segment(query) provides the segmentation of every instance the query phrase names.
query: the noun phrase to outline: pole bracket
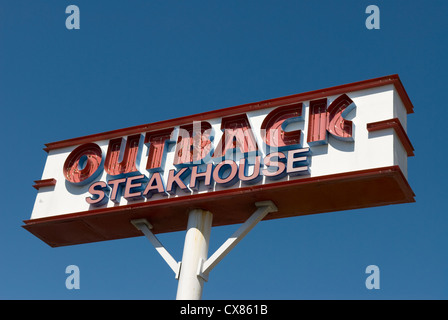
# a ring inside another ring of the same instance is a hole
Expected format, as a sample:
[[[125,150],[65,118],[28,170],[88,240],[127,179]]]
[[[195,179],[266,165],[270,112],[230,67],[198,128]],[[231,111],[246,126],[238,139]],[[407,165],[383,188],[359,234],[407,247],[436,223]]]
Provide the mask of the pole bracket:
[[[197,275],[201,277],[206,281],[208,281],[208,276],[210,272],[232,249],[247,235],[250,230],[270,212],[276,212],[278,209],[275,204],[271,201],[262,201],[254,203],[257,208],[257,210],[235,231],[230,238],[223,243],[206,261],[201,260],[199,264],[198,269]]]
[[[180,270],[181,266],[181,261],[177,262],[166,249],[154,234],[151,230],[153,226],[145,219],[135,219],[130,221],[133,225],[145,235],[153,245],[157,251],[173,271],[175,274],[175,279],[179,279]]]
[[[203,279],[204,281],[208,282],[209,274],[207,273],[205,274],[202,272],[205,261],[204,259],[201,259],[198,265],[197,275]]]
[[[271,201],[255,202],[256,210],[232,235],[232,236],[223,243],[207,260],[202,259],[199,261],[196,274],[204,280],[208,281],[210,271],[248,234],[249,231],[270,212],[275,212],[278,210],[275,204]],[[153,233],[151,230],[153,226],[145,219],[135,219],[130,221],[133,225],[145,235],[153,245],[158,252],[174,272],[175,273],[175,277],[178,281],[181,267],[181,261],[177,262],[165,248]]]

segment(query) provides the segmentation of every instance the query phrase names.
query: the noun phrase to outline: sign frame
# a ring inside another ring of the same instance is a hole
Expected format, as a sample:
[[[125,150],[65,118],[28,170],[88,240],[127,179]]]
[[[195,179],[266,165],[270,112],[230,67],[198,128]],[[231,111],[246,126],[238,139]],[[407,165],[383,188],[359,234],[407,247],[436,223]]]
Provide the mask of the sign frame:
[[[246,221],[255,208],[254,203],[273,200],[279,211],[269,213],[264,220],[327,212],[401,203],[414,202],[414,194],[407,181],[406,174],[398,164],[371,169],[360,170],[271,183],[190,195],[186,196],[153,200],[46,217],[24,220],[24,228],[51,246],[54,247],[140,236],[143,234],[129,222],[136,219],[147,219],[152,225],[153,234],[185,230],[188,222],[188,212],[194,209],[206,210],[213,213],[213,226],[234,224]],[[413,113],[413,106],[398,76],[397,74],[383,77],[248,104],[152,123],[95,134],[46,144],[44,150],[48,152],[66,148],[72,148],[97,141],[108,140],[181,126],[196,121],[227,117],[252,111],[283,106],[303,101],[312,101],[330,96],[390,85],[392,85],[403,105],[407,114]],[[368,123],[365,129],[370,133],[391,130],[406,151],[407,156],[414,156],[414,149],[398,116],[389,119]],[[34,187],[40,192],[51,192],[57,183],[65,183],[52,178],[46,177],[35,181]]]

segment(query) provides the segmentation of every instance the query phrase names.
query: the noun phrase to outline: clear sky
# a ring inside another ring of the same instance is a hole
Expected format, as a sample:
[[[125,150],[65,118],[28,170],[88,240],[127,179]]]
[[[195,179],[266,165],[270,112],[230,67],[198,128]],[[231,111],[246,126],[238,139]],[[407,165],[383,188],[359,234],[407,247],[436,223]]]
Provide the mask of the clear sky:
[[[260,222],[211,273],[203,294],[203,299],[448,299],[448,265],[447,158],[445,134],[448,111],[446,104],[448,1],[417,1],[391,0],[361,1],[286,1],[216,1],[142,0],[122,1],[0,0],[0,79],[2,204],[0,208],[0,299],[175,299],[177,286],[173,273],[145,237],[56,248],[51,248],[21,227],[22,221],[30,218],[36,194],[31,184],[41,177],[46,158],[44,143],[173,118],[398,73],[416,111],[408,117],[408,134],[415,149],[415,156],[408,159],[409,182],[416,195],[416,203],[330,213]],[[160,235],[160,239],[177,260],[181,259],[185,232]],[[232,234],[237,225],[212,229],[210,254]],[[80,10],[80,30],[68,30],[65,25],[67,5],[76,4]],[[367,30],[365,9],[372,3],[380,8],[380,30]],[[65,286],[67,265],[77,265],[80,270],[80,290],[68,290]],[[368,290],[365,285],[367,265],[377,265],[380,270],[380,289]]]

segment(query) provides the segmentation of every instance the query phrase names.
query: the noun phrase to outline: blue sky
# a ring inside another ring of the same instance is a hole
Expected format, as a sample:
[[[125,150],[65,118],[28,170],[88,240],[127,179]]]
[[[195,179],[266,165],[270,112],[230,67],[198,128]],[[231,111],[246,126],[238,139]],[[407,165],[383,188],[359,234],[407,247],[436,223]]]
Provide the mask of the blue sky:
[[[415,107],[415,113],[408,116],[408,134],[415,149],[415,156],[408,159],[409,182],[416,195],[416,203],[330,213],[261,222],[249,234],[211,273],[203,294],[203,299],[448,299],[448,237],[446,147],[445,134],[448,111],[445,105],[446,97],[448,6],[447,1],[297,1],[171,1],[122,1],[0,0],[0,93],[2,152],[0,159],[3,180],[0,233],[0,299],[175,299],[177,286],[173,273],[144,237],[57,248],[51,248],[22,228],[22,221],[30,218],[36,193],[32,187],[33,181],[41,178],[46,156],[42,149],[45,143],[258,101],[398,73]],[[177,260],[182,258],[184,231],[158,236]],[[237,229],[237,225],[212,229],[210,254]],[[65,8],[72,3],[80,8],[80,30],[67,30]],[[372,3],[380,8],[380,30],[367,30],[365,9]],[[80,290],[67,290],[65,268],[73,264],[80,268]],[[380,268],[380,290],[367,290],[365,268],[373,264]]]

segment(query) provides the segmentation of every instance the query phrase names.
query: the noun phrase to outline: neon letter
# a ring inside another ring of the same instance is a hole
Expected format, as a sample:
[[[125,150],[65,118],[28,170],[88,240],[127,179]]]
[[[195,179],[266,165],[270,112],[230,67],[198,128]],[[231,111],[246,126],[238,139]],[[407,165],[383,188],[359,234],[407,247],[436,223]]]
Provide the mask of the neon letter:
[[[309,148],[306,148],[302,149],[292,150],[288,151],[287,162],[287,166],[286,173],[290,175],[291,176],[308,173],[308,160],[307,156],[295,157],[296,154],[305,153],[309,152]]]
[[[238,167],[234,160],[225,160],[221,162],[215,167],[215,168],[213,172],[213,178],[215,182],[221,184],[226,187],[231,186],[237,182],[238,180]],[[220,170],[226,165],[230,167],[230,173],[224,179],[222,173],[226,171],[227,170]]]
[[[101,172],[103,165],[101,148],[96,143],[89,143],[79,146],[70,153],[65,162],[63,168],[63,172],[66,180],[75,185],[85,185],[92,182]]]
[[[238,176],[240,180],[244,183],[248,184],[252,184],[258,182],[262,177],[260,174],[261,157],[260,156],[256,156],[255,158],[255,162],[253,171],[251,175],[247,176],[249,171],[248,169],[249,165],[248,163],[248,159],[244,158],[240,159],[239,164],[239,169]]]
[[[119,178],[121,179],[109,180],[107,185],[112,186],[112,190],[110,196],[110,200],[117,204],[120,202],[121,192],[121,188],[119,188],[119,186],[120,184],[125,182],[126,180],[126,178]]]
[[[131,200],[137,200],[142,198],[142,183],[148,180],[145,175],[137,175],[139,176],[135,176],[129,177],[127,178],[124,191],[124,195],[123,195],[128,201]],[[133,183],[134,180],[142,180],[142,182],[141,182]],[[131,193],[132,188],[134,192]]]
[[[176,185],[180,187],[183,191],[188,192],[189,192],[189,190],[183,181],[183,180],[189,173],[189,168],[185,167],[181,169],[176,173],[174,172],[177,170],[171,169],[169,172],[166,191],[171,194],[175,194],[176,190]]]
[[[278,150],[287,149],[294,147],[301,147],[301,130],[289,131],[285,131],[286,127],[293,122],[303,121],[302,110],[302,103],[296,103],[291,105],[280,107],[275,109],[268,114],[261,125],[261,133],[263,139],[267,146],[277,148]]]
[[[105,182],[101,181],[100,181],[93,183],[89,188],[89,192],[93,195],[90,197],[86,197],[86,202],[92,205],[96,206],[100,206],[106,204],[108,200],[108,196],[110,189]]]
[[[202,179],[204,180],[204,185],[209,188],[213,187],[211,179],[212,177],[213,165],[214,164],[210,163],[206,165],[206,171],[204,172],[198,172],[198,170],[199,166],[193,166],[191,169],[190,183],[189,186],[192,189],[196,191],[199,189],[199,183],[197,183],[197,180]]]
[[[154,172],[151,177],[151,178],[148,183],[145,190],[144,189],[143,196],[144,196],[148,198],[152,197],[153,194],[158,193],[164,193],[165,189],[164,190],[164,185],[161,177],[160,172]]]
[[[234,157],[237,148],[245,155],[250,152],[255,152],[258,150],[258,146],[254,136],[246,114],[242,114],[228,117],[222,119],[221,128],[224,132],[222,137],[215,150],[213,157],[220,157],[225,158],[227,151],[232,150],[230,157]]]
[[[212,126],[207,122],[195,122],[191,125],[180,126],[179,132],[173,164],[177,166],[182,165],[201,164],[203,159],[211,152],[211,143],[212,135],[211,137]]]
[[[274,180],[279,179],[285,176],[286,174],[286,169],[285,171],[286,166],[284,162],[286,157],[284,153],[282,152],[275,152],[267,155],[264,159],[264,164],[269,167],[277,167],[277,170],[273,171],[268,168],[262,170],[263,175],[270,179]],[[273,157],[277,157],[277,160],[272,160]]]
[[[146,169],[151,172],[158,171],[163,171],[167,149],[165,146],[170,143],[175,142],[171,140],[171,135],[173,131],[173,128],[167,129],[154,132],[147,132],[145,139],[145,144],[150,143]]]
[[[127,137],[126,141],[122,138],[118,138],[110,140],[107,153],[104,167],[106,172],[110,175],[114,176],[124,174],[132,173],[139,174],[138,168],[138,164],[140,160],[142,146],[143,144],[143,136],[140,134]],[[123,159],[119,162],[120,155]]]
[[[352,121],[346,120],[345,117],[356,106],[352,101],[345,93],[337,98],[326,108],[327,100],[326,98],[313,101],[310,101],[308,135],[307,141],[310,146],[322,144],[327,144],[327,132],[337,139],[347,141],[353,141],[353,126]]]

